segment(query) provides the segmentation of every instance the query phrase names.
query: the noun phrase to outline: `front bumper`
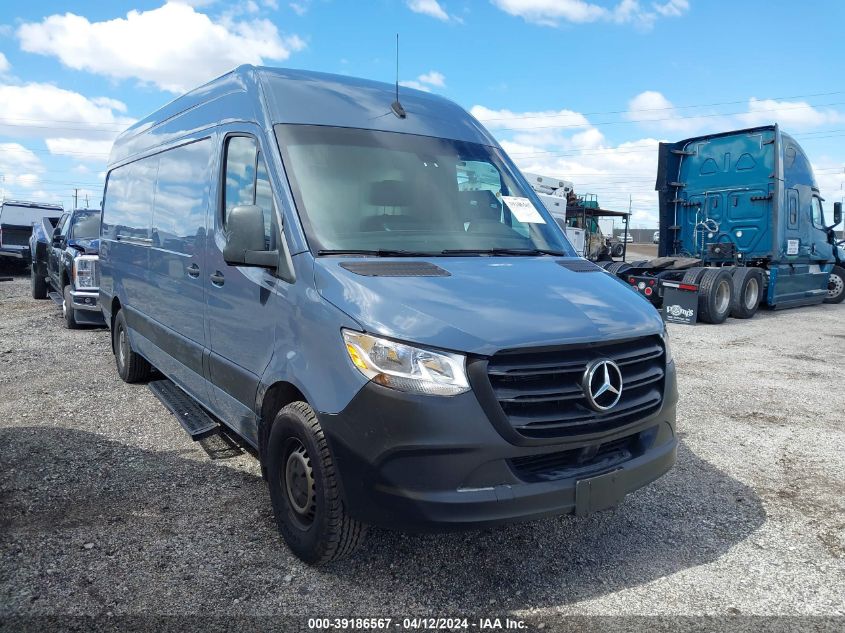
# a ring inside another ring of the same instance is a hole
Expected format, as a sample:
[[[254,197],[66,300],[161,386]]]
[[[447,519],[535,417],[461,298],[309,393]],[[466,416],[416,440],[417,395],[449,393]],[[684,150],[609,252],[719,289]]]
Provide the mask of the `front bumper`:
[[[99,290],[87,290],[83,291],[77,290],[71,290],[70,292],[73,309],[77,311],[76,316],[77,321],[88,323],[95,323],[100,324],[104,322],[102,311],[99,302]]]
[[[674,464],[677,448],[675,421],[677,390],[673,363],[667,369],[663,405],[659,411],[631,425],[596,436],[584,436],[551,440],[543,445],[518,446],[506,440],[489,420],[472,391],[452,398],[408,395],[369,382],[340,414],[319,414],[321,424],[332,451],[350,515],[366,523],[407,529],[428,530],[475,527],[570,513],[584,514],[612,506],[626,495],[666,473]],[[643,449],[622,462],[587,464],[551,481],[528,477],[515,466],[514,459],[556,453],[608,443],[630,437]]]

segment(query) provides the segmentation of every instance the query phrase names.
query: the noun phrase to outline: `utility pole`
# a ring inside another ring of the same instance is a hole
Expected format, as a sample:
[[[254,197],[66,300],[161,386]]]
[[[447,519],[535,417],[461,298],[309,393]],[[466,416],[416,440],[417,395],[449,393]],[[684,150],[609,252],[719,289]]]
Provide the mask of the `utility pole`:
[[[87,193],[85,196],[85,204],[86,208],[89,208],[89,201]]]
[[[74,188],[73,201],[73,209],[75,210],[77,209],[78,193],[78,188]]]

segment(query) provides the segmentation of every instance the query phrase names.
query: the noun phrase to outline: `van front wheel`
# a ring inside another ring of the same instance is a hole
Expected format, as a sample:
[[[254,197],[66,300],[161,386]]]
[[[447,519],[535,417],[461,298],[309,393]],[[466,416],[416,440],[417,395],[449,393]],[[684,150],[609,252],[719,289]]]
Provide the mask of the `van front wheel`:
[[[313,409],[306,402],[294,402],[284,407],[277,415],[271,429],[266,450],[266,463],[270,495],[278,528],[289,547],[300,559],[311,564],[323,564],[351,554],[364,542],[366,533],[365,525],[348,516],[340,493],[333,461],[324,434]]]

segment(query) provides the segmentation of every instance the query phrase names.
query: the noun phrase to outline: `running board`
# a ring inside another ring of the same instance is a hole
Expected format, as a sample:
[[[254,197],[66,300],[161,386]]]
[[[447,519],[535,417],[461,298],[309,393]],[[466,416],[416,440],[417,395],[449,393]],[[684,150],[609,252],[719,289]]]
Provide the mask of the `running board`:
[[[220,429],[218,422],[189,396],[171,381],[165,378],[148,383],[148,387],[167,409],[178,419],[180,424],[193,440],[197,441]]]
[[[54,301],[57,305],[61,306],[63,303],[63,298],[59,293],[54,291],[50,291],[49,293],[48,291],[48,297]]]

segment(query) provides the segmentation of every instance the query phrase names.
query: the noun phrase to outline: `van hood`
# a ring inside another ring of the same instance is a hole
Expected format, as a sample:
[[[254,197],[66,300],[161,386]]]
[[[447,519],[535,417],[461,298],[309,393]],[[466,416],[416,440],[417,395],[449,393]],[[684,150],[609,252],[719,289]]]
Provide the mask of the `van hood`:
[[[358,322],[364,331],[427,346],[481,355],[490,355],[502,349],[586,342],[651,335],[662,332],[664,325],[656,309],[646,300],[628,288],[618,279],[605,272],[574,272],[558,264],[558,259],[550,257],[488,257],[438,258],[427,261],[447,271],[449,276],[366,276],[346,269],[340,265],[370,260],[318,257],[315,262],[315,285],[321,296]],[[410,260],[378,259],[385,264]]]

